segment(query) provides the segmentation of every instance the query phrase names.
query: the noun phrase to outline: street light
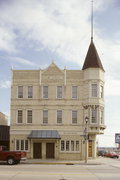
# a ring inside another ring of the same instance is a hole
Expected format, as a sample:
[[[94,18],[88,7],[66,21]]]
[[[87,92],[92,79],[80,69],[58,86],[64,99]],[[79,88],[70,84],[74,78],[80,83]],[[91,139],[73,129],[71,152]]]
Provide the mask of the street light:
[[[85,127],[86,125],[85,130],[85,163],[87,163],[88,155],[88,121],[89,119],[86,115],[85,120]]]

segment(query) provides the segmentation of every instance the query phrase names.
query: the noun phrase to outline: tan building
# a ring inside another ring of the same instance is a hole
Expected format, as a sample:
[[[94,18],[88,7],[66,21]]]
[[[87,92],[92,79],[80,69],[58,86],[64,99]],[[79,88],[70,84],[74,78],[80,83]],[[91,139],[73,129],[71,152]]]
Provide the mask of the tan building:
[[[105,128],[104,121],[104,70],[98,55],[95,47],[93,41],[91,41],[85,61],[82,70],[68,70],[66,69],[62,70],[53,63],[47,68],[43,70],[12,70],[12,74],[11,105],[11,115],[10,146],[11,150],[23,150],[27,151],[28,158],[39,158],[43,159],[50,158],[70,160],[81,160],[85,158],[85,137],[84,139],[86,125],[85,118],[88,117],[88,132],[89,136],[88,145],[88,156],[94,158],[96,157],[96,134],[102,134]]]
[[[1,112],[0,113],[0,125],[8,125],[8,117],[4,114]]]

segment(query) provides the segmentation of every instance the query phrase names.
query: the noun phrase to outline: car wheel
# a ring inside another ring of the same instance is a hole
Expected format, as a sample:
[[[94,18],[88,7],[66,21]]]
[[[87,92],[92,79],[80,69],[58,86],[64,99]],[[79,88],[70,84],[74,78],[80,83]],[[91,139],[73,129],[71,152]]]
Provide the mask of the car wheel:
[[[13,157],[9,157],[7,160],[7,164],[10,165],[14,165],[15,163],[15,161]]]

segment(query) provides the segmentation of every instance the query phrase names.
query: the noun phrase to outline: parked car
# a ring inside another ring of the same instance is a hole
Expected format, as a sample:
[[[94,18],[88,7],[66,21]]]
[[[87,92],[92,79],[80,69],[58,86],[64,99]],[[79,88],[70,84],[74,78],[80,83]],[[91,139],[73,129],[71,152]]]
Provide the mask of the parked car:
[[[106,156],[104,155],[108,152],[105,150],[99,150],[97,154],[99,156]]]
[[[105,157],[115,158],[119,158],[119,155],[115,152],[109,152],[105,154]]]
[[[6,161],[7,163],[7,164],[11,165],[20,163],[21,160],[26,160],[26,152],[16,151],[9,151],[5,150],[5,147],[4,146],[0,146],[0,161]]]

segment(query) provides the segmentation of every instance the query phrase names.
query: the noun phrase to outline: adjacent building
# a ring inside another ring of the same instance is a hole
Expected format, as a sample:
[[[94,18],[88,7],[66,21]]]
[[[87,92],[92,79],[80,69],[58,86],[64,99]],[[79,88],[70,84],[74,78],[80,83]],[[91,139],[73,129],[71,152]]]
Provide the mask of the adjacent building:
[[[5,146],[6,149],[9,149],[10,133],[10,127],[8,125],[8,118],[4,113],[0,112],[0,146]]]
[[[12,70],[11,102],[11,117],[10,140],[10,149],[20,151],[26,151],[28,158],[37,158],[46,159],[51,158],[69,160],[83,160],[85,157],[85,137],[84,139],[85,132],[85,118],[88,117],[88,132],[89,136],[88,147],[88,155],[91,159],[96,157],[96,134],[103,134],[105,128],[104,121],[104,70],[94,44],[92,40],[91,41],[85,60],[82,70],[70,70],[66,69],[62,70],[53,62],[48,68],[41,70]]]

